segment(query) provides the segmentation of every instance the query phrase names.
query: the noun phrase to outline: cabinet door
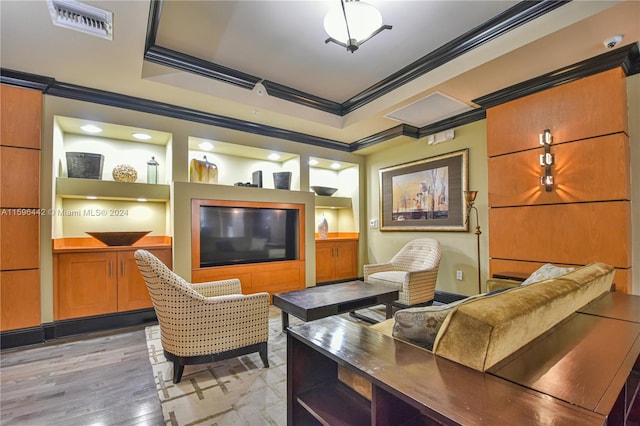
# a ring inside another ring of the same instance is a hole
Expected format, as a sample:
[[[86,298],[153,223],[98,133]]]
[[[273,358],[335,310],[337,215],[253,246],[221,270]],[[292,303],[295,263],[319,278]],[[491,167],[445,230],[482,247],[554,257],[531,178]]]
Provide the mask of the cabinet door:
[[[7,330],[38,326],[41,322],[40,283],[40,269],[30,269],[28,270],[8,271],[0,272],[0,330],[4,331]]]
[[[0,92],[0,115],[2,118],[2,126],[0,126],[0,145],[40,149],[41,143],[42,101],[42,92],[38,90],[26,89],[6,85],[2,85]]]
[[[0,215],[0,270],[36,269],[40,267],[40,216],[36,215]]]
[[[118,278],[117,309],[119,312],[139,309],[149,308],[153,306],[149,293],[143,278],[135,261],[134,252],[133,250],[118,252],[117,260],[118,268]],[[147,250],[157,257],[170,268],[172,260],[171,255],[171,249],[156,249],[154,250]]]
[[[37,208],[40,204],[40,151],[38,150],[1,146],[0,149],[0,206],[4,208]]]
[[[358,253],[358,241],[341,241],[336,243],[335,262],[335,280],[353,278],[357,277]]]
[[[116,312],[117,308],[117,256],[115,252],[99,252],[97,253],[66,253],[57,255],[57,284],[56,292],[57,298],[56,302],[57,310],[55,314],[55,320],[104,314]]]
[[[316,241],[316,282],[324,282],[334,280],[335,272],[335,264],[334,255],[336,248],[335,242],[321,241]]]

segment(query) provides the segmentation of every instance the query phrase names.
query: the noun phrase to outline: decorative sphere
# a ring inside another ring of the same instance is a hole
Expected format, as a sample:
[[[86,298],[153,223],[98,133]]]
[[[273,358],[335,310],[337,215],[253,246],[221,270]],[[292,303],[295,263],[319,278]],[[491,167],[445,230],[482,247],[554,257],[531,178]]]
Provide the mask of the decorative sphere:
[[[127,164],[122,164],[115,167],[112,172],[113,180],[121,182],[135,182],[137,179],[137,171],[131,166]]]

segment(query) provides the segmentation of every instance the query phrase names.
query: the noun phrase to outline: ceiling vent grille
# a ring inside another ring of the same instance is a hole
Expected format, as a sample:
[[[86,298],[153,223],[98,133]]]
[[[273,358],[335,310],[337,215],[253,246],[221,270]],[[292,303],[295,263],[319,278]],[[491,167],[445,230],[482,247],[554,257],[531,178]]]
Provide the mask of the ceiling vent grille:
[[[435,92],[427,96],[399,109],[387,114],[386,117],[417,127],[423,127],[427,125],[456,115],[473,109],[472,107],[441,92]]]
[[[47,2],[49,11],[54,25],[67,28],[106,39],[112,40],[112,12],[107,11],[72,0],[48,0]]]

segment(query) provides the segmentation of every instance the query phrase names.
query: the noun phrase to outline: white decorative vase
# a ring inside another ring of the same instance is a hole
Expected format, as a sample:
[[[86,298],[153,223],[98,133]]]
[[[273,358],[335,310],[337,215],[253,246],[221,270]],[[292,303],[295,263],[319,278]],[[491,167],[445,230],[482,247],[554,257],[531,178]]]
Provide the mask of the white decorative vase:
[[[327,239],[328,233],[328,223],[326,219],[327,218],[323,216],[321,221],[319,223],[317,229],[320,239]]]

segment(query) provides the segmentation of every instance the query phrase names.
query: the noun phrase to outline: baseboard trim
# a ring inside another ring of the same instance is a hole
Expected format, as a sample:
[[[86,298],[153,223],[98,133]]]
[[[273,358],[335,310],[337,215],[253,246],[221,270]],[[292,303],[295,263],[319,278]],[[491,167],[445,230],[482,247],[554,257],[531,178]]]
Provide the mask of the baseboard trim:
[[[5,331],[0,333],[0,349],[6,349],[36,344],[71,336],[80,335],[93,332],[105,331],[149,323],[157,321],[157,317],[153,308],[96,316],[55,321],[51,323],[46,323],[36,327]]]

